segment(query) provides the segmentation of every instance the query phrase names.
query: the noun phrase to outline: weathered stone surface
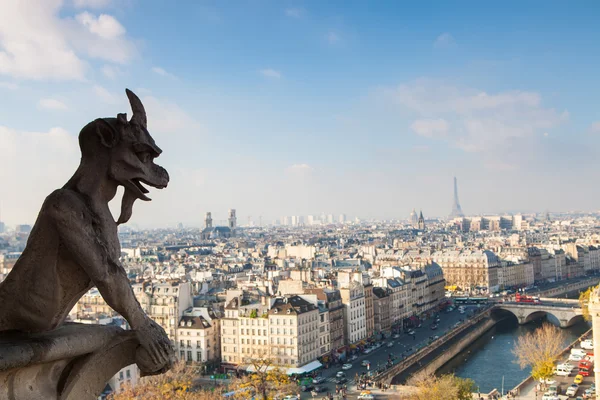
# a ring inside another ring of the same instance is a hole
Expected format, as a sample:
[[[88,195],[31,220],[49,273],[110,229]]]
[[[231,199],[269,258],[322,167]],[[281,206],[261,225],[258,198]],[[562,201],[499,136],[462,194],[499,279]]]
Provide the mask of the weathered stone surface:
[[[98,119],[85,126],[80,133],[79,142],[82,154],[80,165],[75,173],[63,187],[50,194],[44,202],[22,255],[4,281],[0,283],[0,371],[18,368],[27,369],[19,373],[11,372],[10,384],[14,390],[26,390],[25,376],[41,385],[44,380],[50,386],[57,371],[61,371],[61,383],[69,381],[65,368],[74,373],[73,364],[63,365],[65,359],[72,361],[83,354],[97,354],[97,350],[121,337],[121,333],[92,329],[93,334],[83,330],[81,338],[65,327],[56,331],[63,323],[70,310],[87,290],[96,286],[108,304],[126,319],[134,331],[127,334],[128,342],[137,342],[133,349],[137,364],[144,374],[160,373],[170,367],[173,356],[172,346],[164,330],[144,313],[134,295],[124,269],[119,261],[121,251],[117,233],[117,225],[129,221],[135,199],[149,200],[144,184],[161,189],[167,186],[169,179],[167,171],[153,162],[162,152],[148,132],[145,110],[138,96],[126,90],[134,114],[128,122],[125,114],[120,114],[115,118]],[[116,222],[107,204],[115,197],[118,186],[126,188],[121,203],[121,214]],[[78,371],[80,377],[85,368]]]

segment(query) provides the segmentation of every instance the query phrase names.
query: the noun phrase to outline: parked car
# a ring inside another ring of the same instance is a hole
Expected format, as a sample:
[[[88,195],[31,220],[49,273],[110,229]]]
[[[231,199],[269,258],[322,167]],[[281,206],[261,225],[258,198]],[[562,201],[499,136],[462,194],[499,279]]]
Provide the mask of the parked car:
[[[342,365],[342,370],[348,370],[352,368],[352,364],[348,363]]]
[[[365,361],[364,359],[361,363],[361,364],[364,368],[365,367],[370,364],[370,361],[365,359]]]
[[[316,376],[318,377],[313,378],[312,383],[316,385],[325,382],[326,380],[325,378],[321,376]]]
[[[568,388],[565,393],[568,396],[575,396],[579,388],[580,387],[576,384],[571,384]]]
[[[581,342],[580,347],[583,349],[591,350],[594,348],[592,340],[590,340],[588,339]]]
[[[579,374],[575,376],[574,383],[577,384],[581,384],[583,381],[583,376]]]
[[[577,354],[570,354],[568,359],[571,361],[581,361],[584,357],[583,355]]]
[[[285,396],[282,400],[299,400],[299,398],[295,395],[289,395]]]

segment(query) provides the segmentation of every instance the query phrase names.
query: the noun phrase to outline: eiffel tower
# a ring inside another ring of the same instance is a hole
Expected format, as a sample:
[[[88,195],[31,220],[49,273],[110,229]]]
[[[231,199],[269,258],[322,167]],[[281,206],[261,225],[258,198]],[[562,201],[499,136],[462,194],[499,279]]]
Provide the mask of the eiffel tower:
[[[464,217],[464,214],[462,210],[460,205],[458,196],[457,179],[458,178],[454,177],[454,201],[451,214],[450,213],[450,218]]]

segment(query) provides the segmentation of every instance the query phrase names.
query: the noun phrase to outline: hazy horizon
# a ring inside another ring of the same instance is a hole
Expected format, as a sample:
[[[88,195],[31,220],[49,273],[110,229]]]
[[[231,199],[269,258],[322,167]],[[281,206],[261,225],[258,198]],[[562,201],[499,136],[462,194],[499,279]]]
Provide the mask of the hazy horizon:
[[[466,215],[501,213],[511,210],[553,212],[573,210],[596,211],[600,188],[595,184],[600,163],[593,150],[600,144],[600,85],[596,70],[600,60],[600,30],[596,21],[600,4],[594,1],[529,3],[511,1],[498,4],[474,2],[406,2],[321,1],[210,1],[172,5],[158,1],[71,0],[23,1],[0,0],[0,182],[0,219],[8,225],[34,222],[45,196],[65,184],[79,164],[78,131],[91,120],[130,111],[124,91],[127,86],[140,96],[148,113],[148,129],[164,152],[156,161],[168,170],[172,181],[165,191],[150,190],[151,203],[136,202],[131,222],[143,227],[171,226],[178,223],[200,226],[208,210],[216,221],[226,220],[228,208],[236,208],[240,226],[262,214],[263,225],[287,215],[345,214],[353,218],[406,219],[413,207],[427,216],[448,216],[453,206],[453,176],[457,176],[461,206]]]

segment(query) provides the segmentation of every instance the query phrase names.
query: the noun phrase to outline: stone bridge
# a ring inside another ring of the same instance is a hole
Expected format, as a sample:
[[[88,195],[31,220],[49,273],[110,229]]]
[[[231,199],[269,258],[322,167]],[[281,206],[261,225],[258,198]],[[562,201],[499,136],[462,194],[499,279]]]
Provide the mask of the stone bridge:
[[[554,316],[559,322],[561,328],[566,328],[571,326],[577,322],[583,319],[583,313],[578,301],[574,300],[549,298],[542,298],[540,303],[522,303],[510,302],[498,303],[493,309],[494,311],[499,310],[503,310],[511,313],[516,316],[519,324],[525,324],[548,315]]]

